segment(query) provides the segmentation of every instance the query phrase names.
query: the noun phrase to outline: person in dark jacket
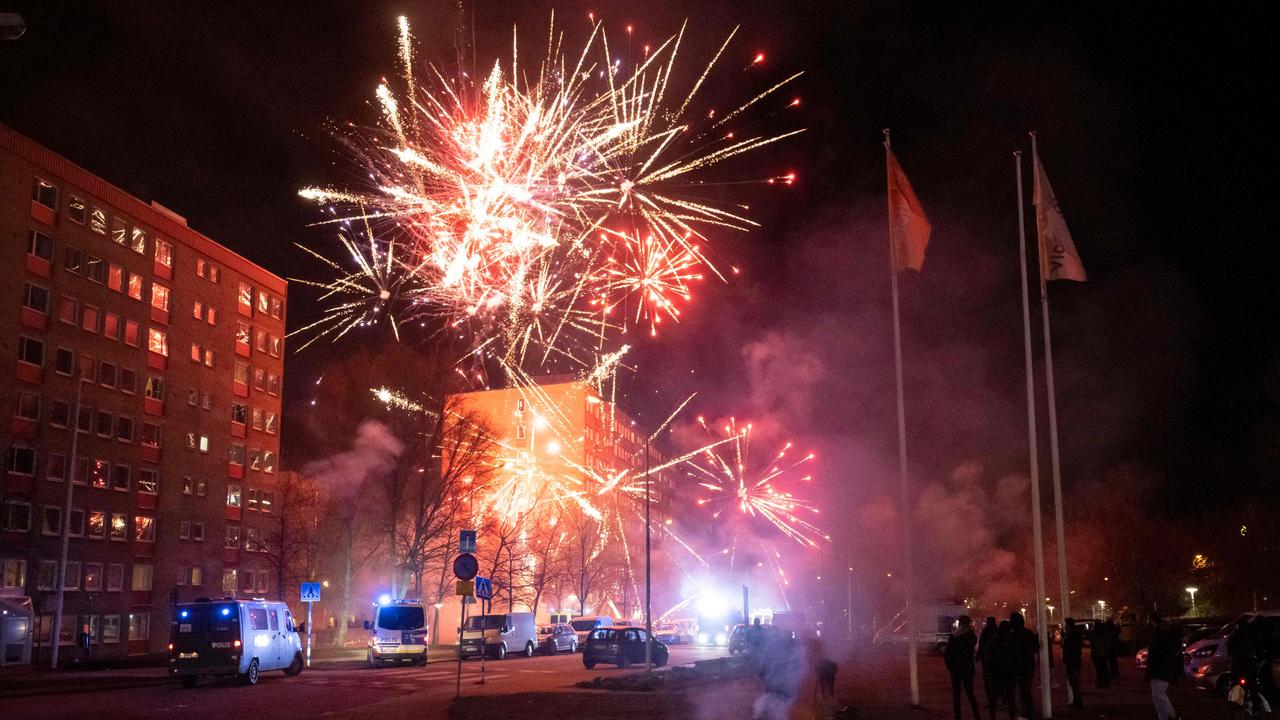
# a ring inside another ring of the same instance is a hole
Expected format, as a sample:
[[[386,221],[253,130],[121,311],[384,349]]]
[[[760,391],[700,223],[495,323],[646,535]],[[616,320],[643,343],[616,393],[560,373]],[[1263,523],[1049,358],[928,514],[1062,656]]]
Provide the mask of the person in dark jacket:
[[[1037,656],[1040,650],[1039,640],[1035,633],[1025,627],[1025,621],[1021,613],[1015,612],[1010,615],[1012,630],[1014,665],[1014,680],[1022,713],[1020,717],[1033,718],[1035,714],[1032,690]]]
[[[1015,668],[1015,640],[1012,623],[1008,620],[999,622],[996,634],[987,645],[984,661],[985,671],[992,672],[998,692],[998,696],[1008,709],[1010,720],[1014,720],[1017,716],[1014,692],[1016,687]],[[995,707],[993,702],[991,708],[993,720]]]
[[[1113,617],[1105,621],[1105,626],[1109,634],[1111,642],[1108,657],[1108,673],[1110,681],[1118,681],[1120,678],[1120,669],[1119,658],[1122,646],[1121,633],[1121,628]]]
[[[975,661],[983,664],[983,684],[991,718],[994,720],[996,706],[1001,694],[997,680],[997,671],[987,661],[990,646],[997,634],[997,625],[994,617],[988,616],[979,635]]]
[[[1238,683],[1242,678],[1249,685],[1255,684],[1256,676],[1258,649],[1260,642],[1260,633],[1256,618],[1246,618],[1239,621],[1236,629],[1228,636],[1227,645],[1227,651],[1231,661],[1232,673]]]
[[[1084,636],[1082,630],[1076,623],[1074,618],[1067,618],[1065,622],[1064,634],[1062,642],[1062,658],[1072,696],[1072,708],[1083,709],[1083,701],[1079,683],[1082,661],[1082,656]]]
[[[973,687],[973,682],[975,671],[975,653],[978,639],[972,627],[972,621],[966,614],[958,617],[958,628],[950,635],[945,649],[944,658],[951,680],[954,716],[956,720],[961,719],[961,692],[966,693],[975,720],[982,720]]]
[[[1181,637],[1175,628],[1170,627],[1156,612],[1149,614],[1152,627],[1150,643],[1148,649],[1148,661],[1146,675],[1150,683],[1154,708],[1159,720],[1175,720],[1178,716],[1167,694],[1169,686],[1183,675],[1183,658],[1181,650]]]
[[[1096,688],[1103,689],[1109,687],[1110,682],[1109,661],[1111,650],[1111,634],[1106,629],[1102,620],[1094,623],[1090,638],[1091,660],[1095,670]]]

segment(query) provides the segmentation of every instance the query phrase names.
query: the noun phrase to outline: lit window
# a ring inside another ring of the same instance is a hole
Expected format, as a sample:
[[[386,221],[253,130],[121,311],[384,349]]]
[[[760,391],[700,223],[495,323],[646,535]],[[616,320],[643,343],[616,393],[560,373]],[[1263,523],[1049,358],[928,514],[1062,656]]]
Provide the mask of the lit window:
[[[113,242],[123,246],[127,246],[129,242],[128,231],[128,227],[121,217],[113,217],[111,223],[111,228],[110,237]]]
[[[265,429],[265,411],[261,408],[254,408],[252,411],[252,426],[255,430],[262,431]],[[237,405],[233,405],[233,415],[234,413],[234,409]]]
[[[88,515],[88,537],[91,539],[104,539],[106,528],[106,516],[104,512],[100,511],[91,511]]]
[[[273,335],[269,335],[269,354],[274,357],[280,357],[282,349],[282,338]]]
[[[278,431],[278,417],[276,413],[271,412],[266,415],[266,423],[265,430],[270,434],[276,434]]]
[[[134,274],[130,274],[128,282],[128,296],[135,300],[142,300],[143,290],[143,279],[140,275]]]
[[[140,228],[132,227],[131,244],[131,249],[136,253],[145,255],[146,251],[146,232]]]
[[[257,297],[258,300],[257,307],[258,312],[264,314],[269,314],[270,302],[267,293],[259,291]]]
[[[242,466],[245,464],[246,456],[246,449],[244,445],[232,444],[229,449],[229,461],[233,464]]]
[[[168,357],[167,337],[165,333],[155,328],[148,328],[148,348],[151,352]]]
[[[238,584],[237,570],[233,568],[223,569],[222,580],[222,591],[229,595],[234,595],[237,591],[237,582]],[[232,545],[227,545],[227,547],[236,547]],[[236,543],[238,546],[238,536]]]
[[[191,346],[190,356],[192,361],[198,363],[202,362],[203,351],[200,345],[193,342]]]
[[[81,326],[83,330],[94,333],[99,332],[99,311],[97,307],[85,304],[81,316]]]
[[[142,515],[136,515],[134,519],[135,527],[135,541],[140,542],[146,542],[150,543],[155,541],[155,518],[150,516]]]
[[[125,344],[131,347],[137,347],[139,342],[139,325],[136,321],[125,319],[125,325],[124,340]]]
[[[163,402],[164,398],[164,383],[163,378],[153,376],[149,376],[144,391],[145,397]]]
[[[270,303],[270,315],[277,319],[283,319],[283,302],[280,298],[272,297]]]
[[[204,307],[202,301],[197,300],[193,302],[193,317],[198,320],[203,319],[204,317]]]
[[[167,267],[172,267],[173,259],[173,247],[171,243],[157,238],[155,242],[155,259],[158,264]]]
[[[251,330],[249,325],[243,322],[237,322],[236,338],[236,342],[243,345],[248,346],[250,342]]]
[[[109,312],[104,314],[103,331],[104,337],[114,340],[118,340],[120,335],[120,316]]]
[[[248,385],[249,379],[249,367],[246,363],[236,362],[234,368],[234,374],[233,378],[234,382]]]
[[[153,587],[154,566],[150,564],[134,564],[133,569],[131,588],[134,591],[151,591]],[[134,615],[130,615],[130,622],[132,627]]]
[[[127,523],[126,516],[122,513],[111,513],[111,521],[109,529],[109,539],[113,541],[125,541],[127,538]]]
[[[274,473],[276,469],[276,454],[271,451],[266,451],[263,453],[262,464],[262,470],[267,473]]]
[[[105,235],[107,231],[107,212],[102,208],[97,206],[93,206],[89,218],[89,226],[92,231],[101,235]]]
[[[101,489],[105,489],[109,487],[109,483],[110,463],[102,459],[95,459],[88,463],[89,481],[89,486]]]
[[[36,177],[35,181],[32,200],[52,210],[57,210],[58,192],[58,188],[42,178]]]
[[[72,195],[69,197],[67,213],[69,218],[75,223],[83,225],[87,218],[87,205],[86,201],[76,196]]]
[[[211,349],[204,349],[204,355],[203,362],[205,366],[211,368],[215,367],[215,360],[214,351]]]
[[[153,282],[151,288],[151,306],[165,312],[169,312],[170,302],[170,289],[158,283]]]
[[[210,444],[208,436],[201,435],[199,439],[199,451],[202,453],[208,453],[209,451]]]
[[[242,311],[246,314],[252,314],[254,290],[251,286],[245,283],[241,282],[238,288],[238,303]]]
[[[59,320],[64,323],[75,326],[78,322],[78,302],[73,298],[66,296],[61,297],[59,309]]]
[[[227,506],[232,507],[241,507],[242,495],[242,487],[239,485],[229,484],[227,490]]]
[[[217,324],[217,312],[216,308],[212,307],[208,307],[206,313],[206,319],[208,324],[212,326]]]
[[[248,410],[248,406],[240,403],[233,403],[232,410],[232,422],[235,423],[244,424],[247,422]],[[256,413],[255,415],[255,421],[257,418]]]
[[[158,471],[150,468],[141,468],[139,472],[138,485],[139,492],[153,495],[158,493],[159,475]]]

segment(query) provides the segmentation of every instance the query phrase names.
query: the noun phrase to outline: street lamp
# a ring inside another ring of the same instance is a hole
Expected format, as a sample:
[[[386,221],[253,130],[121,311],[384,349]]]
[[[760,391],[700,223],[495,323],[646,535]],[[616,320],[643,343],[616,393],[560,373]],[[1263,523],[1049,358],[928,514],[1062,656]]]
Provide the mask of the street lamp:
[[[1047,605],[1045,606],[1049,614],[1049,620],[1051,624],[1053,621],[1053,616],[1055,608],[1053,605]]]
[[[1106,602],[1102,600],[1098,600],[1096,604],[1098,608],[1098,613],[1097,617],[1105,617],[1105,612]]]
[[[1196,608],[1195,599],[1195,595],[1199,588],[1194,586],[1189,587],[1185,588],[1186,592],[1189,593],[1191,601],[1191,605],[1190,612],[1194,615]]]

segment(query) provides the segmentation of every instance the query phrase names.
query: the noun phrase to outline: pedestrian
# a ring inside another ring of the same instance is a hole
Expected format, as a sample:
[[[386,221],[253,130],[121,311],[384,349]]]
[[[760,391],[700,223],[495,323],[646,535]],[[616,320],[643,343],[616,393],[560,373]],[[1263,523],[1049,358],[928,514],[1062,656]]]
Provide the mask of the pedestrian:
[[[998,677],[997,670],[993,666],[993,661],[989,663],[987,659],[992,650],[992,646],[997,634],[997,625],[994,617],[988,616],[985,621],[978,640],[975,662],[983,664],[983,684],[988,704],[990,717],[994,720],[996,706],[1001,694],[998,684]]]
[[[1236,629],[1232,631],[1228,638],[1227,645],[1227,650],[1231,663],[1232,674],[1236,682],[1245,681],[1246,686],[1255,685],[1258,648],[1260,641],[1259,627],[1253,618],[1245,617],[1238,622]]]
[[[987,669],[993,671],[999,698],[1008,709],[1010,720],[1014,720],[1017,716],[1014,694],[1016,686],[1015,667],[1015,638],[1012,624],[1008,619],[999,623],[996,634],[988,646]],[[994,720],[994,703],[992,707],[992,720]]]
[[[1062,642],[1062,657],[1072,698],[1071,706],[1076,709],[1084,709],[1080,685],[1080,678],[1084,637],[1082,631],[1073,618],[1066,618],[1064,636]]]
[[[764,692],[753,701],[752,716],[755,720],[787,720],[800,690],[804,677],[805,665],[801,650],[794,638],[786,637],[766,645],[758,671],[764,682]]]
[[[1159,720],[1176,720],[1178,716],[1167,694],[1169,686],[1183,675],[1183,661],[1181,649],[1181,638],[1176,629],[1165,623],[1158,613],[1152,612],[1149,617],[1152,629],[1150,644],[1148,648],[1148,661],[1146,675],[1150,683],[1153,704]]]
[[[815,694],[814,701],[815,717],[819,720],[832,720],[840,713],[844,712],[837,702],[835,692],[835,682],[838,666],[828,655],[821,637],[815,635],[809,637],[806,642],[809,664],[815,678]]]
[[[1122,647],[1121,633],[1121,629],[1119,625],[1113,617],[1106,620],[1106,626],[1111,640],[1110,647],[1110,651],[1108,655],[1108,674],[1111,681],[1120,681],[1120,671],[1119,658]]]
[[[1110,683],[1109,661],[1111,641],[1111,635],[1105,628],[1102,621],[1096,621],[1090,634],[1090,648],[1091,660],[1095,671],[1096,687],[1100,689],[1108,688]]]
[[[1013,634],[1014,676],[1018,698],[1022,712],[1019,717],[1035,718],[1032,690],[1032,685],[1034,678],[1036,658],[1040,650],[1039,640],[1035,633],[1025,627],[1025,620],[1021,613],[1015,612],[1009,616]]]
[[[950,676],[955,720],[961,720],[961,696],[962,690],[967,697],[975,720],[981,720],[980,710],[974,693],[973,682],[975,671],[975,655],[978,638],[972,627],[972,619],[966,615],[961,615],[958,619],[958,627],[949,635],[944,654],[944,660]]]

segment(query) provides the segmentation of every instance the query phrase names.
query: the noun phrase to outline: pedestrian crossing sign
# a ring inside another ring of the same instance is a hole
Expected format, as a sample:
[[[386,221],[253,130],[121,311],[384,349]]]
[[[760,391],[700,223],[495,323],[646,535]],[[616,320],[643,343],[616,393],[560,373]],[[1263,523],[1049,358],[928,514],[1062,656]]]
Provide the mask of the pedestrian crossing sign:
[[[300,594],[300,601],[306,603],[311,603],[320,601],[321,597],[321,582],[305,582],[301,583]]]

